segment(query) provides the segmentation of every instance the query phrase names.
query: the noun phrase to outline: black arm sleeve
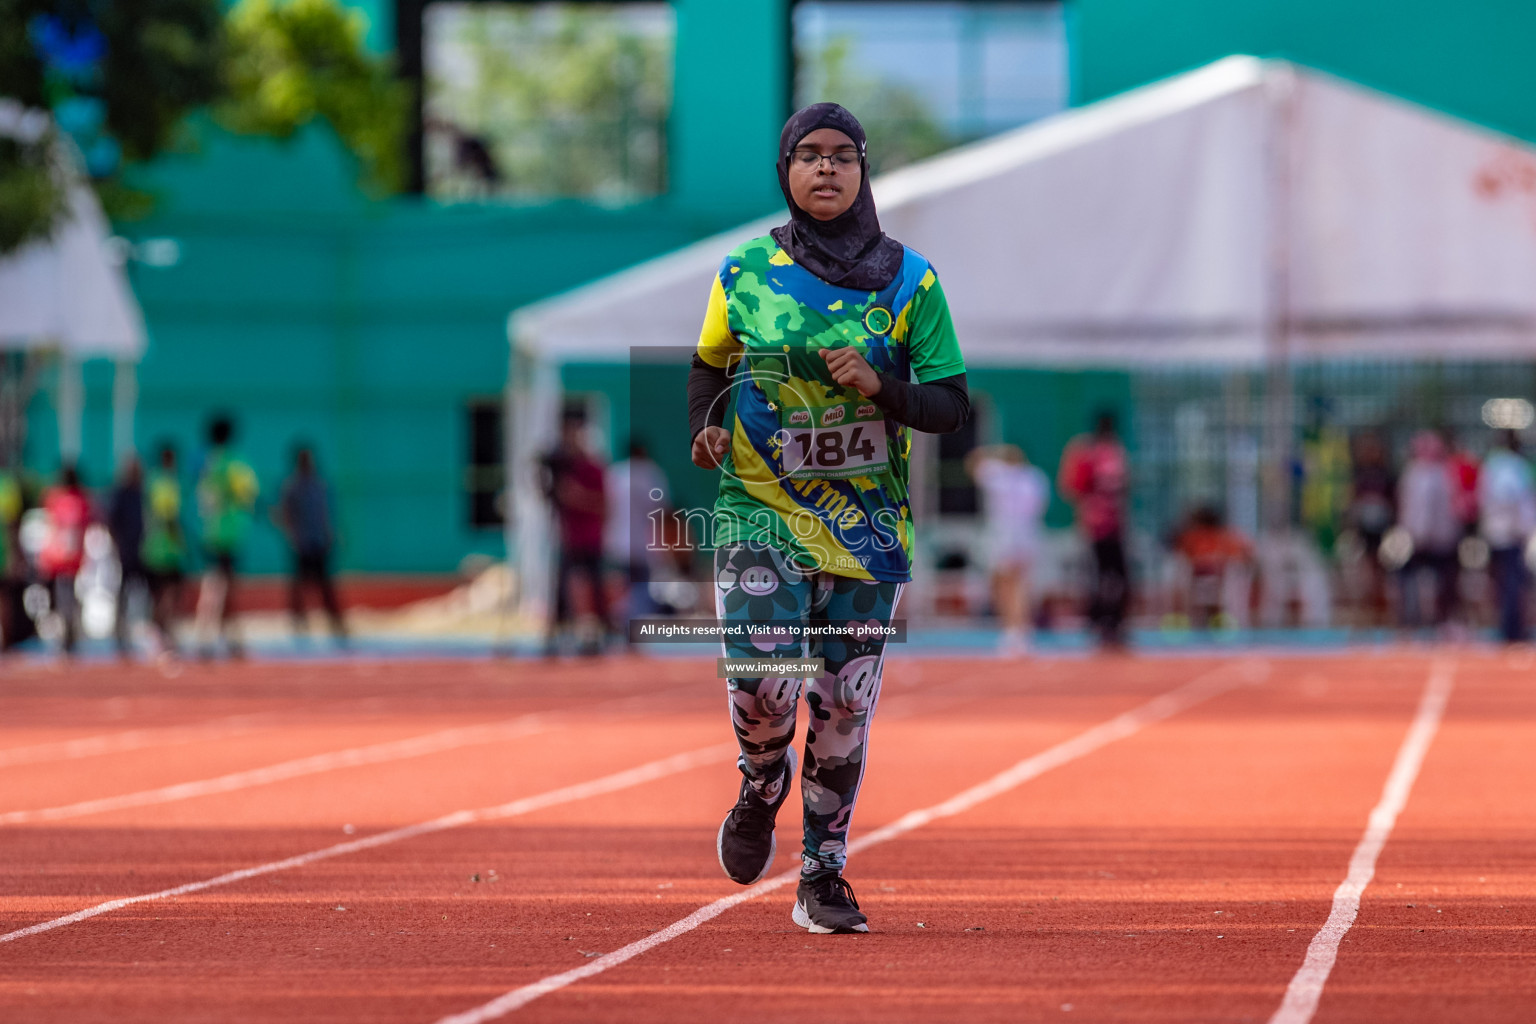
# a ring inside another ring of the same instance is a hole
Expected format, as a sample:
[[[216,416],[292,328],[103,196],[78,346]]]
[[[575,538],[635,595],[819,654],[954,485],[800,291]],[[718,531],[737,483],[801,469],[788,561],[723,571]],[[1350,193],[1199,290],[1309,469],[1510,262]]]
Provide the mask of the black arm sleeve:
[[[928,433],[951,433],[963,426],[971,412],[965,373],[961,373],[922,384],[902,381],[881,370],[879,374],[881,389],[872,399],[890,418],[913,429]]]
[[[723,397],[729,386],[729,370],[711,366],[696,353],[692,357],[687,387],[688,412],[690,427],[690,442],[707,426],[723,426],[727,405]]]

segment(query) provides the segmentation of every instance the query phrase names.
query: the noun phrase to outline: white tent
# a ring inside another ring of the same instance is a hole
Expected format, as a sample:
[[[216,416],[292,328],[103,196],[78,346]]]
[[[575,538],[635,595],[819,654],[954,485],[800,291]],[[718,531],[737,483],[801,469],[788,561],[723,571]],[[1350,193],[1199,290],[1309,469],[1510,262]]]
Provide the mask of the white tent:
[[[119,435],[124,417],[131,417],[133,364],[144,352],[146,335],[142,314],[127,281],[122,258],[109,246],[110,229],[90,187],[71,169],[60,170],[68,180],[68,214],[51,239],[34,242],[0,259],[0,349],[55,349],[62,355],[58,401],[62,446],[67,456],[78,453],[80,407],[78,360],[96,355],[118,359],[119,382],[115,392]],[[11,136],[46,127],[46,115],[24,111],[9,101],[0,108],[0,131]]]
[[[0,259],[0,344],[7,348],[55,347],[77,355],[138,359],[146,345],[143,318],[126,280],[121,258],[115,258],[108,242],[110,232],[94,196],[86,185],[75,182],[69,190],[69,217],[50,241],[33,243]]]
[[[1536,148],[1387,96],[1283,62],[1237,56],[885,175],[873,184],[884,228],[934,261],[945,288],[968,365],[1276,364],[1285,360],[1359,356],[1489,358],[1536,355]],[[510,458],[519,515],[511,541],[535,600],[546,578],[547,524],[532,477],[532,455],[553,436],[561,362],[627,360],[632,347],[687,346],[698,333],[710,277],[729,248],[783,219],[771,217],[514,313],[508,324],[514,351]]]

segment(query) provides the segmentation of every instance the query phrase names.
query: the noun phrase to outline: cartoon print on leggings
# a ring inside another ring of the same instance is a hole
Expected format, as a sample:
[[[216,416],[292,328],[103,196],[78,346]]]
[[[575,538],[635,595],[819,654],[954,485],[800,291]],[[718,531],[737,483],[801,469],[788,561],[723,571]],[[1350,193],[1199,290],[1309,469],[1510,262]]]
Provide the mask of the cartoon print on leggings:
[[[884,642],[883,636],[802,640],[786,632],[775,637],[727,639],[727,657],[760,657],[766,652],[785,657],[824,657],[824,674],[808,681],[806,698],[811,714],[801,778],[805,815],[804,871],[841,870],[845,861],[848,826],[864,770],[869,725],[878,697]],[[716,607],[723,623],[761,626],[774,624],[865,623],[871,626],[887,626],[902,585],[801,570],[774,547],[737,543],[716,550]],[[734,728],[742,750],[741,765],[764,799],[774,799],[778,792],[765,792],[763,780],[776,779],[777,767],[794,735],[801,678],[767,677],[728,679]]]

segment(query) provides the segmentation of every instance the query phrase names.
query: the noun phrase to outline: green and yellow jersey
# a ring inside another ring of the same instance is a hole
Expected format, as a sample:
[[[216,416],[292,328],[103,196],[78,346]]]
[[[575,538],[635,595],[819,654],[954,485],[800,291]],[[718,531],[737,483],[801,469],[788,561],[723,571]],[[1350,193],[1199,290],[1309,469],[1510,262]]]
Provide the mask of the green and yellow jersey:
[[[15,568],[20,568],[20,554],[13,542],[24,507],[24,498],[21,483],[16,474],[9,472],[0,472],[0,573],[8,573]]]
[[[197,491],[202,520],[204,543],[210,550],[223,553],[235,551],[242,542],[251,524],[259,487],[255,473],[248,464],[223,449],[215,449],[210,455],[198,483]]]
[[[153,571],[163,573],[175,573],[184,570],[186,546],[181,526],[182,499],[180,482],[174,473],[158,469],[150,475],[146,488],[146,500],[145,533],[141,548],[141,557],[146,567]]]
[[[830,285],[798,265],[768,235],[741,245],[727,256],[713,282],[697,353],[714,367],[734,367],[732,440],[715,509],[714,543],[765,542],[791,555],[800,565],[843,576],[892,582],[909,581],[913,533],[907,491],[911,430],[886,418],[875,402],[833,382],[819,351],[855,346],[871,366],[898,379],[927,382],[966,371],[945,299],[933,267],[918,253],[907,247],[897,279],[877,292]]]

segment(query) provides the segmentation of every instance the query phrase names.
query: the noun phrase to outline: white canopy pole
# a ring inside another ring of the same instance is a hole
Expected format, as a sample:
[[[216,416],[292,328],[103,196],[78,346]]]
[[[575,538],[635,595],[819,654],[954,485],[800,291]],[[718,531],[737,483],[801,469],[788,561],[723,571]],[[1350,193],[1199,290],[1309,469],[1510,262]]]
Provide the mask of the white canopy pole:
[[[531,354],[514,339],[512,363],[515,381],[509,393],[511,444],[508,450],[509,475],[509,559],[518,566],[519,596],[518,604],[519,620],[544,626],[552,612],[551,602],[556,538],[552,526],[552,513],[545,495],[539,458],[542,451],[553,444],[561,394],[559,368],[552,360]]]

